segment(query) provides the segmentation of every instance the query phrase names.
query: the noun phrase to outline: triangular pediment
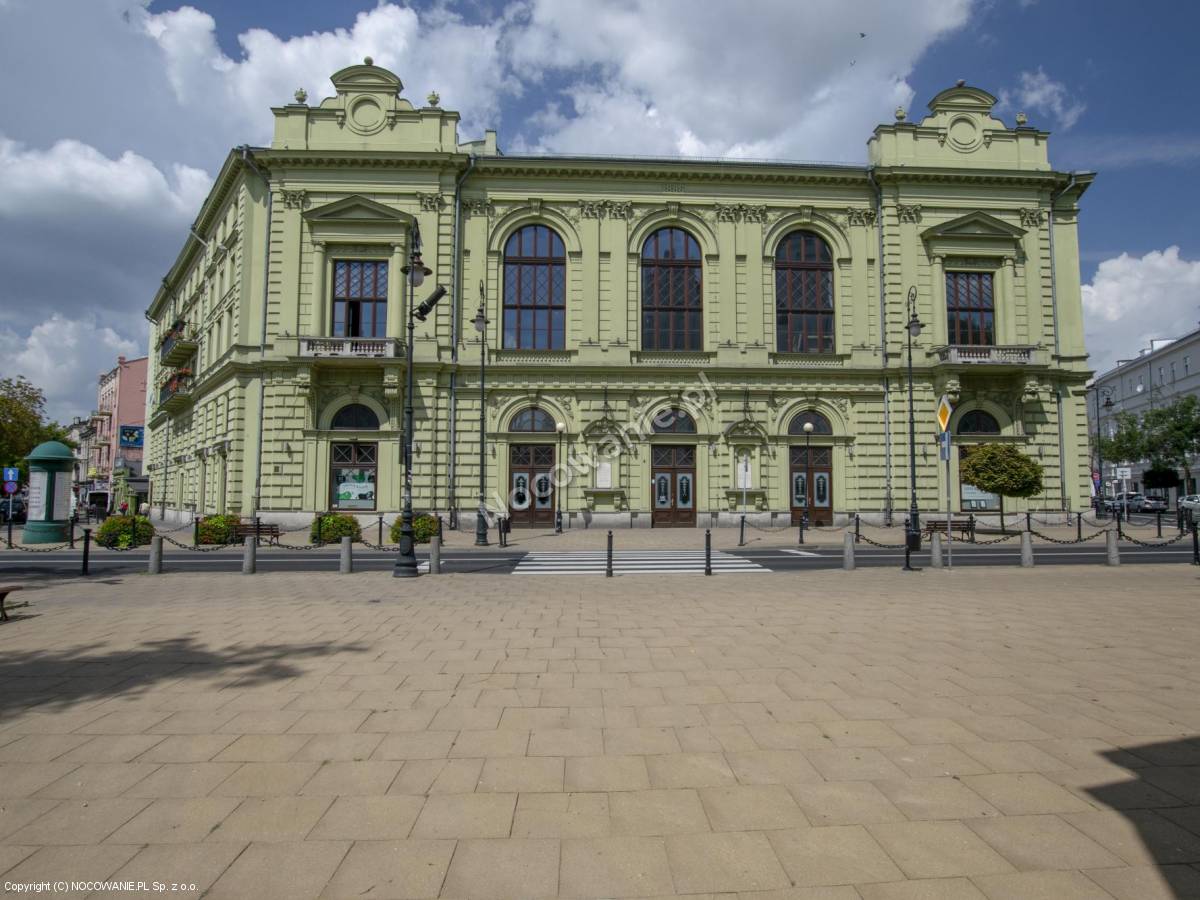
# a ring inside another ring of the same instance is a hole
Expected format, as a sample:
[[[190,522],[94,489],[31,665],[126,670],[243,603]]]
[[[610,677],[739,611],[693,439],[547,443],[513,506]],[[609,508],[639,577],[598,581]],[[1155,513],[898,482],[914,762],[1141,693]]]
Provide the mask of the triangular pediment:
[[[1021,229],[983,212],[975,211],[925,230],[921,235],[925,241],[938,238],[996,238],[1019,239],[1026,233]]]
[[[593,440],[611,436],[619,436],[624,432],[621,423],[606,415],[586,426],[583,432],[585,439]]]
[[[765,443],[769,437],[761,425],[749,419],[744,418],[730,425],[725,431],[726,441],[744,441]]]
[[[413,218],[408,214],[359,195],[354,195],[307,211],[302,215],[311,223],[351,222],[356,223],[392,223],[407,224]]]

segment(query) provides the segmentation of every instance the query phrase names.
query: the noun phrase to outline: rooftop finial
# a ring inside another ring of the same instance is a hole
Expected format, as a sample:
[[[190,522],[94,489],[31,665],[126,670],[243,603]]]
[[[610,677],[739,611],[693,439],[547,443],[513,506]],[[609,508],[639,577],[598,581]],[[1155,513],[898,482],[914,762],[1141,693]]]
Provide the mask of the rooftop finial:
[[[1018,112],[1015,117],[1016,124],[1019,126],[1025,126],[1028,121],[1028,116],[1023,112]]]
[[[306,90],[302,87],[295,90],[294,97],[297,104],[305,104],[308,96]]]
[[[427,101],[430,107],[438,108],[440,100],[440,96],[436,90],[432,90],[427,96]]]
[[[364,64],[368,66],[373,65],[373,60],[371,56],[366,56],[364,59]]]
[[[956,86],[959,87],[963,87],[967,84],[965,79],[960,79],[956,81]]]
[[[895,117],[896,121],[901,122],[905,121],[906,117],[906,111],[903,106],[897,106],[895,110]]]

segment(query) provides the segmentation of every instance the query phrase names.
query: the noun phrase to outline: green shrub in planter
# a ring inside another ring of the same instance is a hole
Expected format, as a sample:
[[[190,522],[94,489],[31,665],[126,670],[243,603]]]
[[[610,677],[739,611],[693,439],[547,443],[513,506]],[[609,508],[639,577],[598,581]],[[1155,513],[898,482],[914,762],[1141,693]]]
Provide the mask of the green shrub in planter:
[[[127,516],[115,515],[107,517],[96,531],[94,536],[97,543],[103,547],[124,549],[149,543],[156,532],[149,519],[143,516]]]
[[[413,524],[414,542],[419,543],[428,543],[433,535],[438,534],[438,519],[432,515],[427,514],[414,517]],[[390,538],[393,543],[398,543],[400,538],[400,531],[402,523],[401,517],[397,516],[390,529]]]
[[[237,515],[209,515],[200,520],[198,531],[198,543],[204,545],[221,545],[231,543],[236,539],[236,528],[240,520]]]
[[[338,543],[343,536],[350,536],[354,542],[361,541],[361,528],[356,518],[350,515],[337,513],[329,513],[317,516],[313,523],[310,536],[313,543]]]

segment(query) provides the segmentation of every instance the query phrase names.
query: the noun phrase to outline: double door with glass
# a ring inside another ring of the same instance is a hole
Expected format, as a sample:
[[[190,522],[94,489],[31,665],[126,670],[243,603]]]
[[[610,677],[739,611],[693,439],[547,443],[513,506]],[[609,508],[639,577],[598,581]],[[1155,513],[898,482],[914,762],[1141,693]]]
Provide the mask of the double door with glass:
[[[694,526],[696,519],[695,462],[695,446],[653,446],[652,451],[652,523],[653,527]]]
[[[793,446],[790,450],[790,473],[791,521],[793,525],[799,525],[804,514],[808,514],[808,525],[833,525],[832,482],[832,447],[817,447]]]
[[[509,485],[509,513],[513,527],[554,527],[554,480],[552,475],[555,462],[555,449],[553,445],[515,444],[510,446]]]

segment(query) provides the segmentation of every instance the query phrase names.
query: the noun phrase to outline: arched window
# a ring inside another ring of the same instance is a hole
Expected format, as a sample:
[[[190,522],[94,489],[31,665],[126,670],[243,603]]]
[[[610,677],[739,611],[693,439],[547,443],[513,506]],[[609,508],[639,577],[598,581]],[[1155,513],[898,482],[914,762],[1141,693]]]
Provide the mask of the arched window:
[[[806,410],[798,413],[793,417],[789,425],[788,434],[804,436],[805,432],[804,425],[810,422],[813,426],[812,434],[829,435],[833,433],[830,421],[822,414],[813,410]]]
[[[677,408],[668,408],[659,413],[652,421],[652,428],[655,433],[695,434],[697,429],[694,419],[687,413]]]
[[[504,312],[503,344],[504,348],[544,350],[565,348],[565,251],[563,241],[556,232],[544,225],[527,225],[514,232],[505,243],[503,304]]]
[[[363,404],[352,403],[340,408],[333,418],[331,428],[335,430],[379,430],[379,421],[375,412]]]
[[[776,292],[776,335],[778,352],[830,353],[834,352],[834,302],[832,257],[828,244],[818,235],[805,231],[796,231],[787,235],[777,247],[775,262]]]
[[[509,430],[515,432],[555,432],[556,424],[552,415],[538,407],[527,407],[514,415],[510,422]]]
[[[957,429],[958,435],[998,435],[1002,432],[998,422],[991,414],[977,409],[965,412],[960,419]]]
[[[700,247],[695,238],[682,229],[670,227],[653,232],[644,243],[642,253],[642,350],[702,350],[702,280]]]

